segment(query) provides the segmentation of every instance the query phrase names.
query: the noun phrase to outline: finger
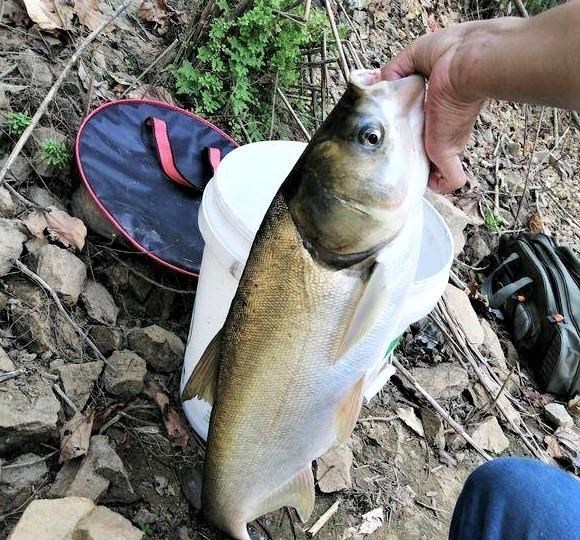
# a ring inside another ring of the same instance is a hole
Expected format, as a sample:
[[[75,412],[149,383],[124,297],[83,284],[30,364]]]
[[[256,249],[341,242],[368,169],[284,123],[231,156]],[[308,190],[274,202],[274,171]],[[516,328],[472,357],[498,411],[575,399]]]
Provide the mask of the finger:
[[[428,183],[429,187],[434,191],[440,193],[448,193],[460,188],[465,184],[467,179],[459,156],[451,156],[437,160],[430,172]]]
[[[413,60],[412,46],[405,49],[389,62],[380,68],[382,80],[392,81],[400,79],[415,73],[416,72]]]

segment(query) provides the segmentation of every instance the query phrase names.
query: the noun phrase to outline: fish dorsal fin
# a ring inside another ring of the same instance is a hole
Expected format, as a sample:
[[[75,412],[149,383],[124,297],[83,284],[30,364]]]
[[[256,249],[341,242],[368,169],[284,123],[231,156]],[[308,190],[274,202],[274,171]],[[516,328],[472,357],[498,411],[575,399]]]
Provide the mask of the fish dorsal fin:
[[[377,260],[367,281],[361,296],[356,305],[335,357],[335,363],[342,359],[361,342],[372,330],[380,319],[384,314],[390,300],[390,296],[387,291],[389,273],[387,265],[379,260]]]
[[[217,384],[221,353],[221,329],[211,341],[195,367],[182,393],[182,401],[186,401],[196,397],[205,401],[212,405],[214,401],[215,392]]]
[[[314,507],[315,497],[314,480],[311,464],[297,474],[290,480],[275,490],[258,505],[252,519],[256,519],[257,517],[285,506],[290,506],[295,508],[303,523],[310,517]]]
[[[341,443],[347,440],[351,434],[354,428],[362,406],[365,384],[365,376],[363,375],[355,384],[345,398],[340,404],[336,413],[335,422],[337,443]]]

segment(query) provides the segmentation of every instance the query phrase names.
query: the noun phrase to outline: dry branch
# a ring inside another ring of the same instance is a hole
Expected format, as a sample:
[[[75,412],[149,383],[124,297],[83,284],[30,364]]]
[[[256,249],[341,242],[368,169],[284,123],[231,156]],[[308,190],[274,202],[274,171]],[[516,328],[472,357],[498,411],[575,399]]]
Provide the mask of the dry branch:
[[[313,526],[308,529],[308,534],[312,537],[318,533],[336,512],[340,504],[340,499],[335,501],[331,507],[325,512],[321,516],[313,525]]]
[[[344,79],[348,82],[349,78],[349,69],[343,47],[338,30],[335,20],[333,11],[329,0],[325,0],[325,4],[328,16],[329,21],[335,41],[337,49],[340,62],[339,63]]]
[[[309,142],[311,137],[308,131],[303,124],[286,97],[279,87],[277,87],[277,92],[288,111],[291,115],[306,138]]]
[[[71,69],[73,67],[90,44],[135,0],[125,0],[115,12],[85,39],[77,49],[64,68],[32,118],[30,125],[23,132],[6,161],[0,172],[0,185],[2,184],[7,173],[10,169],[42,117]]]

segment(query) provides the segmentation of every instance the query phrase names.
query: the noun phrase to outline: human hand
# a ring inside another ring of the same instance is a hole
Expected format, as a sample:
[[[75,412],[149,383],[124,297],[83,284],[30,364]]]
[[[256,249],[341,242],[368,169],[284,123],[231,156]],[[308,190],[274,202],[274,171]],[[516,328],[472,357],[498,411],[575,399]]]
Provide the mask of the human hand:
[[[380,69],[380,77],[384,80],[396,80],[418,72],[429,79],[425,105],[425,146],[427,154],[432,164],[428,184],[431,189],[441,193],[450,192],[463,186],[467,179],[460,160],[484,100],[460,89],[458,83],[459,76],[465,67],[464,62],[469,61],[464,45],[465,36],[476,30],[477,23],[464,23],[444,30],[422,36]]]

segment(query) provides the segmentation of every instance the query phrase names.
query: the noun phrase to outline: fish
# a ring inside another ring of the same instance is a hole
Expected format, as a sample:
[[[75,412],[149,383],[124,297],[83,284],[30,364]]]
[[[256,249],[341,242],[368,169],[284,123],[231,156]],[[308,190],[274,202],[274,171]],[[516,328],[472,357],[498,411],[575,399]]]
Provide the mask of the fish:
[[[294,507],[303,522],[312,514],[315,496],[312,462],[336,444],[346,441],[352,432],[361,409],[368,371],[383,353],[385,327],[396,327],[402,301],[415,275],[406,269],[415,269],[422,222],[422,196],[426,186],[429,169],[423,141],[424,80],[417,74],[394,82],[379,81],[375,71],[353,70],[344,94],[313,137],[275,195],[258,230],[225,323],[208,346],[183,389],[182,400],[205,399],[212,407],[203,473],[201,500],[204,517],[236,540],[249,540],[247,524],[260,516],[284,506]]]

